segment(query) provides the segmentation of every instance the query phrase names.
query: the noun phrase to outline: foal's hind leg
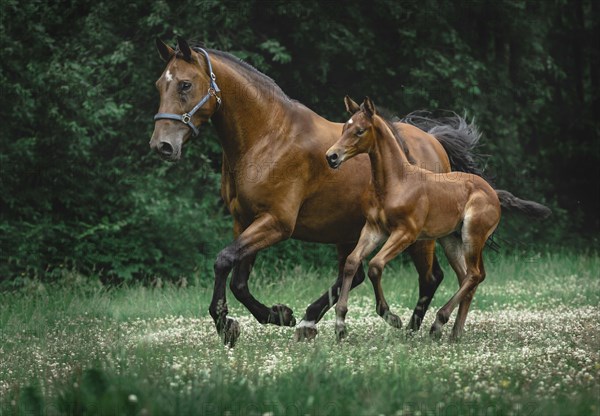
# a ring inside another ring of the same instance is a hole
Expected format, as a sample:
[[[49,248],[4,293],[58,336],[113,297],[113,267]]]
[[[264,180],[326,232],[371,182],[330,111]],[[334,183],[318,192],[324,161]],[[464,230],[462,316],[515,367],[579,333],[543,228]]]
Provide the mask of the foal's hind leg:
[[[453,236],[442,239],[442,243],[449,261],[457,273],[460,283],[460,287],[451,299],[437,312],[436,319],[430,330],[431,336],[437,339],[441,336],[441,330],[444,324],[446,324],[451,314],[458,304],[462,302],[471,291],[477,287],[481,280],[482,276],[479,267],[479,260],[481,253],[483,243],[473,241],[469,244],[462,244],[459,246],[452,242]],[[465,278],[461,278],[462,270],[465,270]],[[467,307],[464,313],[466,318]]]
[[[474,296],[478,286],[475,286],[467,293],[465,297],[461,302],[459,306],[458,314],[454,324],[451,339],[457,339],[461,337],[464,331],[464,327],[469,308]],[[480,253],[478,265],[480,273],[480,278],[479,283],[483,282],[486,276],[482,256]]]
[[[435,255],[435,240],[425,240],[416,242],[407,249],[412,258],[419,275],[419,298],[407,328],[413,331],[419,330],[423,319],[435,293],[440,284],[443,279],[444,275],[442,270]]]

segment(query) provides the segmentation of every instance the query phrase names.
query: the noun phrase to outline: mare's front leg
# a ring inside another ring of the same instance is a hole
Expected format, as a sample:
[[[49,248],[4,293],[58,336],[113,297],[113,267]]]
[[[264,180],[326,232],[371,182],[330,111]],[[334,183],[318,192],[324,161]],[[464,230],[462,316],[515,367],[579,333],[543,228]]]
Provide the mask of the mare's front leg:
[[[226,300],[226,290],[227,278],[233,267],[247,262],[255,256],[258,251],[289,237],[293,228],[278,220],[272,214],[262,214],[229,245],[218,254],[214,267],[215,273],[215,282],[212,300],[209,308],[209,312],[213,319],[218,332],[224,339],[225,343],[233,346],[239,336],[239,324],[234,320],[227,317],[228,310]],[[265,307],[262,311],[256,310],[260,316],[260,320],[267,322],[272,313]],[[249,266],[246,271],[249,273]]]
[[[376,311],[387,323],[396,328],[401,328],[402,324],[401,319],[396,315],[390,312],[389,306],[385,298],[381,283],[381,277],[385,265],[403,251],[415,241],[414,235],[403,229],[393,231],[384,245],[378,253],[369,263],[368,275],[372,282],[375,293],[376,303]]]
[[[349,294],[353,278],[361,265],[361,261],[373,251],[381,242],[385,238],[385,234],[375,225],[368,222],[363,228],[358,242],[352,253],[347,257],[343,272],[343,279],[339,297],[335,308],[336,314],[336,319],[335,330],[337,339],[340,340],[346,336],[347,332],[345,324],[345,318],[348,309],[347,306]]]
[[[337,246],[338,262],[338,275],[336,280],[330,288],[326,291],[315,301],[307,307],[304,317],[297,327],[294,337],[296,341],[309,340],[314,339],[318,333],[316,325],[324,315],[338,300],[343,279],[344,273],[344,267],[348,256],[356,244],[341,244]],[[359,265],[356,273],[353,278],[350,290],[362,283],[366,277],[362,265]]]
[[[258,301],[250,292],[248,282],[252,267],[255,261],[256,255],[240,260],[233,268],[230,288],[237,299],[249,310],[256,320],[262,324],[272,324],[280,326],[294,326],[296,322],[292,309],[285,305],[281,304],[274,305],[270,308]]]

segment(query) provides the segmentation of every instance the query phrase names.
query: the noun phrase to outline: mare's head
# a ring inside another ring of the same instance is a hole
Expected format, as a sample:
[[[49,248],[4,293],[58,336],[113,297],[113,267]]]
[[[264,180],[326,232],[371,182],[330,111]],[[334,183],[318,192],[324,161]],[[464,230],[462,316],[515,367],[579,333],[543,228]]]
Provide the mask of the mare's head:
[[[370,98],[366,97],[360,106],[349,97],[347,95],[344,99],[346,109],[352,116],[343,127],[341,138],[327,151],[326,158],[328,163],[331,168],[338,168],[345,161],[361,153],[368,153],[373,146],[376,138],[374,124],[374,118],[376,115],[376,109],[374,104]]]
[[[159,111],[155,116],[155,128],[150,143],[150,147],[155,150],[166,160],[175,161],[181,157],[181,151],[183,144],[193,136],[197,135],[199,127],[211,117],[220,105],[219,90],[216,84],[207,52],[192,49],[185,40],[179,38],[176,51],[158,39],[155,41],[160,57],[168,63],[161,76],[156,82],[156,86],[160,94],[160,102]]]

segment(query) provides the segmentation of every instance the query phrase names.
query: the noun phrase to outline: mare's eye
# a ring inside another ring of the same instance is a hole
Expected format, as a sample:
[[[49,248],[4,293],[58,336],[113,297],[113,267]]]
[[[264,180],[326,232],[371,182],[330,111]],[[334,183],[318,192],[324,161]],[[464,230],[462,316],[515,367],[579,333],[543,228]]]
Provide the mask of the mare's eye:
[[[355,133],[356,136],[361,136],[365,133],[366,129],[357,129],[357,131]]]
[[[192,85],[190,82],[186,81],[181,81],[179,84],[179,90],[182,92],[186,92],[190,90]]]

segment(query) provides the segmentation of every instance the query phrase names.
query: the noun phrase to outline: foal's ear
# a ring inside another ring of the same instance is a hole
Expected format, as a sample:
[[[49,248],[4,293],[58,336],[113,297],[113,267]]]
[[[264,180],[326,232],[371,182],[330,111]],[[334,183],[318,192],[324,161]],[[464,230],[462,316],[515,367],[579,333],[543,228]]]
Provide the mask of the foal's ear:
[[[365,97],[363,104],[363,107],[366,114],[369,118],[372,118],[375,114],[376,116],[376,110],[375,106],[373,102],[369,97]]]
[[[192,52],[190,47],[186,40],[181,37],[177,36],[177,42],[179,51],[183,54],[184,59],[187,61],[191,61],[191,58]]]
[[[354,114],[360,110],[360,106],[347,95],[344,97],[344,101],[346,108],[346,109],[350,114]]]
[[[158,36],[155,40],[156,46],[160,56],[163,61],[168,62],[172,57],[175,53],[175,51],[161,40]]]

